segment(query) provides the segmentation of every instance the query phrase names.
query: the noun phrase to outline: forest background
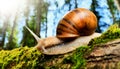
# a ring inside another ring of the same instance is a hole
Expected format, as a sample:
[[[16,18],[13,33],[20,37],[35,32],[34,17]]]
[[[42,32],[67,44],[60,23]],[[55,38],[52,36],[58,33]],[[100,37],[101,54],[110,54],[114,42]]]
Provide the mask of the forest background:
[[[60,19],[69,11],[76,8],[85,8],[90,10],[94,12],[97,17],[98,21],[98,26],[96,30],[96,32],[102,33],[103,32],[111,25],[115,23],[116,23],[120,24],[120,11],[118,11],[118,10],[114,1],[115,0],[0,0],[0,49],[8,49],[10,50],[19,47],[23,46],[27,46],[32,47],[36,45],[36,42],[32,35],[28,32],[24,26],[26,25],[27,26],[40,37],[43,38],[50,36],[55,36],[56,34],[56,28],[58,24]]]

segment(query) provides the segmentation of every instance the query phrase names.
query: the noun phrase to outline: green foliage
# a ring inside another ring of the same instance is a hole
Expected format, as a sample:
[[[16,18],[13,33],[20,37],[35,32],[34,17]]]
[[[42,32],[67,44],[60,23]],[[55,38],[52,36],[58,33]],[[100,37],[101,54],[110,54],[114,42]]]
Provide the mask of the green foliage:
[[[0,51],[0,69],[38,69],[39,67],[38,68],[39,58],[43,57],[42,56],[41,53],[34,48],[32,46],[31,48],[25,47],[19,47],[21,48],[17,48],[15,49],[10,51],[6,51],[4,50]]]
[[[114,0],[107,0],[108,5],[111,13],[113,14],[111,15],[114,15],[117,9],[117,7],[115,5]]]
[[[114,0],[107,0],[107,3],[109,7],[109,9],[112,15],[113,21],[114,23],[118,23],[119,25],[120,20],[115,16],[118,11],[119,13],[119,10],[117,8]]]
[[[13,29],[12,27],[8,27],[7,31],[8,35],[7,34],[8,42],[9,43],[6,43],[5,49],[9,49],[10,50],[18,47],[18,35],[17,37],[18,33],[17,26]],[[15,31],[12,31],[13,30]]]
[[[102,43],[106,43],[107,42],[115,39],[120,38],[120,27],[119,29],[118,24],[113,24],[115,25],[110,26],[108,30],[101,35],[101,36],[94,39],[89,42],[89,45],[93,45]]]

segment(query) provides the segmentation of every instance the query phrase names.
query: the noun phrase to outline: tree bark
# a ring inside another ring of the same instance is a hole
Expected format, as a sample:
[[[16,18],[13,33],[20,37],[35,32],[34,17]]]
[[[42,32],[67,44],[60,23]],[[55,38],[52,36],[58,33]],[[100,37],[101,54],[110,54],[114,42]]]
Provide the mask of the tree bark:
[[[97,69],[95,68],[100,69],[119,69],[120,67],[120,39],[116,39],[116,40],[111,41],[104,44],[96,45],[95,46],[92,52],[87,56],[86,55],[87,63],[87,68],[90,69]]]
[[[5,18],[8,20],[5,21],[2,29],[2,40],[0,44],[1,48],[3,48],[5,40],[6,34],[7,29],[9,21],[9,16]]]

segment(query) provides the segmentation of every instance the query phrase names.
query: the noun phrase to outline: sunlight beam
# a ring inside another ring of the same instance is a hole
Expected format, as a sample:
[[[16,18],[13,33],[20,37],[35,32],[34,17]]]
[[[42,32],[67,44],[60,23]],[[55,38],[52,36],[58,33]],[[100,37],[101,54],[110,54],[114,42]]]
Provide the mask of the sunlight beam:
[[[21,2],[22,4],[24,0],[0,0],[0,13],[5,14],[12,14],[16,12],[17,11],[18,11],[19,6],[20,8]],[[21,5],[21,7],[22,7],[22,6]]]

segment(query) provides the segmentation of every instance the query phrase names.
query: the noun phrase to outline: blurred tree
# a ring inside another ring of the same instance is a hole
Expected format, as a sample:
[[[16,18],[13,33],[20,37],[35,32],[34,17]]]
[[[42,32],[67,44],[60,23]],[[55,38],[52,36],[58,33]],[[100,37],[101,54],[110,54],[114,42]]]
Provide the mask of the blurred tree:
[[[36,1],[30,0],[31,1],[27,0],[28,1],[28,5],[26,5],[25,18],[26,16],[26,26],[28,26],[34,33],[40,37],[40,31],[41,27],[40,27],[42,22],[44,22],[47,16],[46,16],[48,4],[42,0],[34,0]],[[30,46],[34,46],[36,44],[36,40],[34,38],[30,33],[31,32],[26,31],[26,30],[24,27],[23,34],[23,38],[21,42],[21,46],[26,46],[26,45]],[[30,10],[31,6],[34,8],[34,12],[33,10],[34,14],[35,15],[31,16],[28,14],[31,12],[28,12],[32,10]],[[28,35],[29,32],[30,35]]]
[[[13,21],[13,26],[11,27],[11,31],[8,31],[8,35],[9,33],[8,38],[8,43],[6,44],[6,48],[4,49],[9,49],[10,50],[14,48],[18,47],[18,36],[17,38],[18,31],[16,30],[17,24],[18,15],[17,12]]]
[[[75,8],[78,8],[77,1],[78,0],[75,0]]]
[[[110,12],[109,5],[108,7],[107,0],[100,0],[102,1],[98,0],[92,0],[91,8],[96,15],[98,19],[98,25],[97,32],[101,32],[99,33],[106,31],[109,26],[113,23],[112,14]]]
[[[26,0],[26,4],[24,12],[25,19],[26,25],[28,22],[30,12],[31,0]]]
[[[28,30],[27,32],[25,27],[23,27],[23,31],[21,32],[23,32],[23,36],[21,42],[20,41],[21,46],[30,45],[29,43],[33,44],[35,43],[30,40],[32,38],[33,38],[34,41],[34,38],[32,37],[29,37],[28,32],[29,34]],[[25,10],[24,11],[25,21],[25,25],[29,27],[28,24],[29,26],[29,18],[30,16],[29,15],[31,10],[30,9],[30,8],[32,4],[32,0],[26,0]],[[32,18],[31,17],[32,20],[31,21],[34,19]],[[35,21],[34,20],[34,22],[35,22]],[[33,24],[33,26],[34,26],[34,25]]]
[[[36,0],[35,8],[36,20],[36,31],[35,32],[37,36],[41,37],[40,34],[40,33],[41,25],[40,27],[41,23],[42,15],[42,11],[44,7],[43,8],[44,3],[43,0]]]
[[[0,51],[2,48],[2,28],[0,26]]]
[[[112,15],[113,23],[116,23],[116,19],[115,14],[117,10],[117,9],[115,5],[114,0],[107,0],[107,1],[109,8],[110,11]]]
[[[97,17],[98,25],[98,26],[96,30],[96,32],[102,32],[100,28],[99,21],[99,20],[101,17],[97,11],[96,10],[96,6],[97,8],[98,4],[96,0],[92,0],[91,9],[93,12],[93,14],[94,12]]]
[[[119,10],[120,12],[120,0],[114,0],[115,4],[116,2],[117,7]]]
[[[45,37],[47,37],[47,33],[48,27],[47,28],[48,24],[47,17],[48,14],[46,13],[45,17],[46,29],[45,33]],[[46,10],[47,11],[48,11],[47,7]]]
[[[7,27],[7,22],[8,24],[7,20],[5,23],[4,21],[4,25],[2,29],[2,39],[0,45],[2,48],[3,48],[5,40],[6,33]]]
[[[4,17],[6,17],[6,20],[4,20],[2,29],[2,33],[1,36],[2,34],[2,39],[0,44],[1,48],[4,48],[4,46],[6,35],[7,30],[9,22],[10,16],[9,15]]]
[[[44,0],[36,0],[35,4],[35,8],[36,20],[36,33],[35,31],[36,35],[39,35],[37,36],[41,37],[40,34],[41,27],[41,23],[44,22],[47,16],[46,16],[48,9],[48,3],[44,2]]]
[[[120,27],[120,0],[114,0],[115,4],[116,5],[118,10],[119,10],[117,13],[118,17],[118,19],[116,19],[116,23],[118,23],[119,24],[119,28]]]
[[[65,0],[65,4],[67,4],[69,8],[69,12],[71,9],[71,5],[72,7],[71,0]]]
[[[24,26],[23,34],[24,32],[23,38],[21,42],[21,45],[24,46],[28,45],[30,47],[35,45],[36,44],[36,40],[34,38],[26,28]],[[35,16],[31,16],[31,20],[27,20],[29,21],[25,24],[34,32],[35,32],[36,26]]]

